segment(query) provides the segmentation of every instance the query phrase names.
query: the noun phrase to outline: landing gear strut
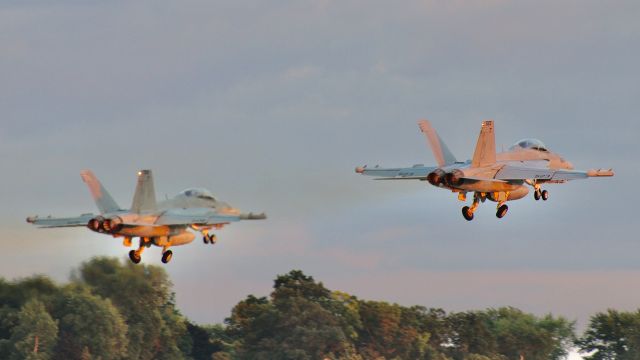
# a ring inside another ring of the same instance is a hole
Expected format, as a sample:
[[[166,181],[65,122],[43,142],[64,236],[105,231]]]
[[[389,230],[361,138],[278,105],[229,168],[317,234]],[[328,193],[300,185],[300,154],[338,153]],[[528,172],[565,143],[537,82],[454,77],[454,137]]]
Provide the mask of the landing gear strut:
[[[129,253],[130,260],[135,264],[136,264],[140,263],[141,259],[141,255],[145,248],[149,246],[149,243],[147,238],[140,238],[138,250],[131,250]]]
[[[474,217],[474,213],[483,197],[480,193],[476,192],[475,191],[474,196],[473,202],[471,206],[472,207],[466,206],[462,207],[462,212],[463,216],[467,221],[471,221]]]

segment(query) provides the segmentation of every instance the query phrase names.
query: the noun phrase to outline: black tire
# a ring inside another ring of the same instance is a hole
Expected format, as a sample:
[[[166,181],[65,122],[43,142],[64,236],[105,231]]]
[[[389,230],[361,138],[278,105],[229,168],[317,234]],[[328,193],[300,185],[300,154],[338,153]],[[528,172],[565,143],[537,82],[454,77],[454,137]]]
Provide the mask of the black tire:
[[[534,193],[534,198],[536,201],[540,200],[541,196],[541,195],[540,191],[536,190]]]
[[[496,215],[498,218],[502,218],[507,214],[508,210],[508,206],[505,204],[501,206],[500,206],[497,211]]]
[[[136,264],[140,263],[141,259],[142,258],[138,255],[137,255],[135,250],[131,250],[129,253],[130,260],[135,264]]]
[[[165,264],[169,262],[171,260],[172,256],[172,251],[170,250],[168,250],[164,252],[162,256],[162,262]]]
[[[202,239],[204,244],[208,244],[209,243],[209,239],[208,236],[204,235]]]
[[[462,213],[464,218],[468,221],[469,221],[473,220],[474,216],[473,212],[471,212],[469,207],[468,206],[464,206],[462,209]]]
[[[542,200],[547,201],[549,197],[549,194],[547,190],[543,190],[541,194]]]
[[[216,243],[217,239],[216,235],[215,234],[211,234],[209,238],[209,240],[212,245]]]

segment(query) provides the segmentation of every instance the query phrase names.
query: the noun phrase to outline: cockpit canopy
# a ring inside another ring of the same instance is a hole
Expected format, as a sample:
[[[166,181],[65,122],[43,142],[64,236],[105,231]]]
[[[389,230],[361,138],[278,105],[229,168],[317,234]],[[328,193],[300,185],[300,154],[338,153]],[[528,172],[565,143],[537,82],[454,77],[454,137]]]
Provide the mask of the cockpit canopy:
[[[194,198],[198,198],[206,200],[216,201],[215,197],[213,195],[209,190],[201,188],[191,188],[183,191],[179,194],[188,197]]]
[[[522,139],[510,147],[510,150],[527,149],[536,150],[545,152],[549,152],[545,144],[541,141],[537,139]]]

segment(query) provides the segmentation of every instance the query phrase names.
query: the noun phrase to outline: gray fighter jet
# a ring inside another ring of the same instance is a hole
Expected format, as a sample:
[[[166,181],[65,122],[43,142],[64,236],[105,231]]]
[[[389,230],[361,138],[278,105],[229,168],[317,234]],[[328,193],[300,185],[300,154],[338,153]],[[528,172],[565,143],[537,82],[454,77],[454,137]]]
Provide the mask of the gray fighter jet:
[[[204,244],[216,243],[216,235],[208,233],[213,229],[221,229],[224,225],[242,220],[254,220],[267,219],[265,214],[242,213],[225,202],[218,201],[207,189],[192,188],[185,190],[174,197],[164,201],[156,202],[152,173],[148,170],[138,171],[137,184],[131,208],[127,210],[120,207],[114,200],[91,171],[85,170],[81,172],[81,177],[88,186],[100,213],[96,215],[89,213],[75,217],[61,218],[36,216],[26,218],[27,222],[45,228],[86,226],[93,231],[115,237],[122,237],[124,246],[131,247],[133,238],[139,238],[138,248],[129,252],[130,260],[136,264],[141,261],[141,255],[144,250],[152,245],[162,247],[162,263],[168,263],[172,257],[170,247],[191,243],[196,237],[189,229],[202,233]]]
[[[574,170],[573,165],[557,154],[550,151],[539,139],[524,139],[517,142],[505,152],[496,153],[494,129],[494,121],[483,121],[480,133],[472,160],[461,162],[455,158],[428,121],[424,120],[418,123],[437,161],[437,166],[416,165],[406,168],[357,167],[356,172],[360,174],[379,177],[375,180],[415,180],[426,181],[434,186],[455,192],[460,201],[466,201],[467,193],[473,193],[473,201],[471,205],[462,207],[462,214],[466,220],[471,221],[480,203],[488,199],[497,203],[496,217],[503,218],[509,209],[505,202],[524,198],[529,192],[529,187],[533,187],[535,200],[548,200],[549,192],[541,188],[542,185],[554,183],[564,183],[571,180],[593,177],[609,177],[614,175],[612,169],[605,170],[599,169],[584,171]]]

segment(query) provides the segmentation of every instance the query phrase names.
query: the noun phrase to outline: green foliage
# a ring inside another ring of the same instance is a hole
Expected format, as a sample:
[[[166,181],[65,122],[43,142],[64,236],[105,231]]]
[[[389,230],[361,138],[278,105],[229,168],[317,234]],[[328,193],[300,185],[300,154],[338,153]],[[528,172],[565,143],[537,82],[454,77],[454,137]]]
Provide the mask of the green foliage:
[[[49,314],[46,310],[42,302],[36,299],[31,299],[25,303],[17,314],[17,325],[11,329],[12,336],[10,340],[14,348],[9,358],[14,359],[46,360],[51,358],[53,354],[53,350],[57,342],[58,327],[56,322]]]
[[[239,339],[235,355],[240,359],[314,359],[338,356],[347,352],[348,342],[342,327],[345,323],[341,320],[348,311],[341,302],[332,297],[331,292],[320,283],[316,283],[313,278],[305,275],[300,271],[293,271],[288,274],[279,276],[275,281],[271,299],[250,296],[233,308],[231,317],[227,320],[230,334]]]
[[[407,308],[395,304],[391,305],[385,302],[364,301],[360,303],[360,315],[363,326],[358,343],[358,350],[367,358],[381,358],[392,359],[397,358],[404,359],[409,358],[416,359],[424,357],[430,334],[421,329],[421,318],[424,309],[419,307]]]
[[[598,313],[591,317],[590,324],[583,337],[576,341],[576,345],[584,352],[588,353],[593,352],[590,356],[586,356],[585,359],[592,360],[633,360],[640,358],[640,310],[635,312],[621,312],[610,309],[605,313]]]
[[[122,359],[126,357],[128,341],[127,336],[127,327],[120,313],[112,304],[110,300],[91,294],[87,288],[70,285],[62,293],[52,304],[54,316],[59,319],[59,341],[56,350],[56,359],[79,359],[93,355],[105,360],[114,359]]]
[[[188,321],[176,309],[171,283],[162,267],[139,265],[108,258],[96,258],[81,265],[68,285],[60,286],[45,277],[37,276],[14,282],[0,281],[0,359],[69,359],[73,360],[144,359],[210,359],[219,360],[266,359],[310,359],[353,360],[376,359],[459,360],[507,360],[523,358],[527,360],[555,360],[564,358],[573,340],[573,324],[562,317],[545,316],[538,317],[513,308],[502,308],[446,314],[444,310],[415,306],[409,307],[377,301],[365,301],[344,292],[332,291],[298,269],[277,277],[269,297],[248,296],[234,307],[225,325],[198,325]],[[575,343],[584,351],[592,351],[591,360],[624,360],[640,358],[640,313],[623,313],[611,311],[594,315],[587,333]],[[36,337],[38,353],[34,353]]]
[[[96,258],[81,265],[79,272],[79,282],[88,286],[94,294],[110,299],[123,316],[128,327],[127,335],[129,342],[127,357],[137,359],[180,359],[186,358],[180,346],[180,341],[187,333],[186,320],[176,311],[171,289],[172,285],[167,276],[166,272],[160,267],[140,264],[136,265],[128,262],[123,266],[117,259],[107,258]],[[188,353],[191,349],[184,349]]]
[[[573,328],[574,324],[561,317],[556,319],[550,315],[540,318],[514,308],[507,307],[483,311],[456,313],[449,316],[452,332],[452,342],[454,346],[449,351],[454,359],[466,359],[470,353],[495,358],[518,359],[522,357],[528,360],[554,360],[564,358],[567,354],[567,350],[573,339]]]

